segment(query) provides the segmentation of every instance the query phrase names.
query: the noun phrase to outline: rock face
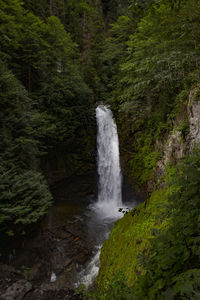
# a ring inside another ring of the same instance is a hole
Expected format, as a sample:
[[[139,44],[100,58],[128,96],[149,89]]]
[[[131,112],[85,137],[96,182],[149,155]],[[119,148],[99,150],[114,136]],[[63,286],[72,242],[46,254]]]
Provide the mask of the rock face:
[[[2,296],[1,296],[3,300],[20,300],[24,299],[25,294],[29,292],[32,288],[32,284],[29,282],[25,280],[21,280],[17,281],[10,286]]]
[[[56,299],[65,300],[78,300],[82,299],[82,297],[78,295],[75,294],[73,290],[67,288],[63,289],[59,289],[53,288],[50,286],[48,287],[45,288],[47,289],[38,289],[34,290],[29,293],[27,293],[23,299],[24,300],[58,300]]]
[[[0,296],[0,300],[58,300],[56,299],[65,300],[80,300],[83,298],[79,295],[76,295],[72,289],[66,288],[61,288],[63,289],[58,288],[51,284],[49,284],[43,285],[37,288],[34,288],[31,283],[24,279],[23,279],[13,283],[10,287],[8,287],[5,293]]]
[[[195,99],[196,94],[200,87],[200,83],[196,88],[191,91],[189,97],[188,109],[188,113],[190,129],[189,136],[190,144],[190,148],[192,149],[195,143],[200,143],[200,101],[199,101],[200,99]]]
[[[19,266],[22,265],[26,265],[27,269],[25,274],[27,279],[35,285],[48,284],[51,280],[51,275],[53,271],[56,276],[56,281],[52,283],[57,287],[62,288],[70,288],[74,286],[76,278],[76,275],[79,270],[85,263],[91,257],[94,245],[93,245],[92,241],[88,240],[86,233],[86,229],[82,223],[81,225],[77,222],[60,227],[56,227],[45,230],[45,232],[32,240],[21,255],[15,260],[15,264]],[[81,226],[82,224],[82,228],[78,228]]]
[[[147,189],[149,193],[153,193],[155,182],[158,186],[163,187],[162,176],[165,174],[166,170],[167,163],[174,164],[181,158],[185,155],[188,149],[188,141],[182,141],[181,132],[178,128],[172,131],[164,142],[157,145],[157,146],[162,154],[162,158],[157,162],[157,166],[154,177],[154,180],[148,182]]]
[[[195,144],[200,143],[200,99],[197,98],[197,94],[200,88],[200,83],[195,88],[190,91],[186,114],[188,116],[184,116],[180,114],[174,122],[174,127],[165,140],[161,142],[157,141],[156,149],[162,153],[162,157],[157,163],[157,168],[156,168],[154,180],[148,182],[147,190],[150,194],[153,191],[155,183],[158,184],[160,180],[162,182],[161,176],[165,174],[167,163],[174,164],[187,153],[192,150]],[[189,124],[189,132],[187,136],[183,139],[181,130],[180,128],[180,124],[186,121],[186,117]]]
[[[51,228],[51,230],[47,229],[40,235],[33,239],[29,243],[18,257],[16,257],[14,261],[15,267],[11,265],[0,265],[0,300],[32,300],[70,299],[70,300],[82,298],[74,293],[73,289],[77,280],[77,274],[91,256],[94,246],[91,240],[87,238],[86,228],[79,221],[65,226]],[[53,271],[56,275],[56,280],[51,283],[51,275]],[[27,266],[20,272],[19,270],[22,266]]]
[[[159,176],[163,175],[165,173],[165,169],[167,165],[168,162],[173,163],[184,156],[188,147],[188,143],[186,142],[181,141],[181,131],[180,131],[177,129],[170,133],[169,137],[168,135],[168,140],[164,143],[162,151],[163,151],[163,155],[161,160],[157,163],[158,170],[157,171]]]

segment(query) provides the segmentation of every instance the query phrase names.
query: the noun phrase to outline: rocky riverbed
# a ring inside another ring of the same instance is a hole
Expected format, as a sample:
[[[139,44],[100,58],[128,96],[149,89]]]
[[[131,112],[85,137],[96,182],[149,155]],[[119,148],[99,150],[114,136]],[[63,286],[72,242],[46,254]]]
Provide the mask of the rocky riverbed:
[[[23,242],[15,250],[14,255],[10,261],[6,258],[0,266],[0,300],[22,300],[81,299],[81,296],[75,293],[77,283],[83,282],[81,276],[85,276],[87,282],[87,267],[99,247],[105,239],[105,232],[107,236],[114,223],[108,220],[100,218],[91,209],[96,200],[96,177],[94,173],[86,176],[78,176],[58,183],[52,190],[55,202],[49,210],[47,215],[38,226],[37,233],[31,237],[25,237]],[[123,198],[131,202],[135,205],[138,199],[128,184],[124,182]]]
[[[18,256],[13,258],[9,265],[4,264],[0,265],[0,291],[2,300],[39,299],[80,299],[80,297],[74,294],[72,289],[75,285],[76,279],[76,275],[92,255],[94,246],[92,241],[88,239],[84,227],[77,221],[77,226],[76,228],[75,223],[58,227],[47,229],[41,234],[28,243]]]
[[[92,256],[95,245],[95,241],[89,236],[87,225],[81,215],[82,212],[95,195],[96,188],[95,186],[96,182],[95,175],[81,176],[64,181],[60,183],[51,190],[55,200],[55,204],[49,211],[48,215],[41,223],[36,236],[31,239],[26,238],[20,249],[17,249],[15,254],[10,261],[6,261],[0,265],[0,299],[5,300],[28,300],[35,299],[39,300],[64,299],[80,299],[82,298],[74,293],[75,287],[77,279],[77,275]]]

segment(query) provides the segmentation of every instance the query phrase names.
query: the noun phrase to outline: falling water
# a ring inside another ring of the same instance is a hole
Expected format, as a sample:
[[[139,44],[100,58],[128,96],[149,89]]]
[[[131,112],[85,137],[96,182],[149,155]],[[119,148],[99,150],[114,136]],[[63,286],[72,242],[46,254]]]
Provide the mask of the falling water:
[[[102,244],[108,237],[115,220],[123,216],[123,212],[119,212],[119,208],[122,207],[122,193],[121,174],[119,154],[119,144],[118,140],[117,127],[114,121],[111,110],[105,106],[101,105],[96,108],[97,132],[97,157],[99,181],[98,188],[98,197],[97,202],[93,203],[90,208],[93,213],[90,213],[90,219],[88,222],[89,230],[90,234],[95,236],[98,228],[99,233],[98,235],[99,243],[93,256],[86,268],[81,271],[79,283],[84,283],[87,287],[92,284],[98,273],[99,267],[99,258]]]
[[[97,156],[99,181],[98,192],[98,200],[96,204],[96,208],[107,217],[115,217],[119,216],[118,208],[122,206],[121,185],[121,173],[119,155],[119,144],[116,124],[115,124],[111,110],[105,106],[101,105],[96,108],[97,131]]]

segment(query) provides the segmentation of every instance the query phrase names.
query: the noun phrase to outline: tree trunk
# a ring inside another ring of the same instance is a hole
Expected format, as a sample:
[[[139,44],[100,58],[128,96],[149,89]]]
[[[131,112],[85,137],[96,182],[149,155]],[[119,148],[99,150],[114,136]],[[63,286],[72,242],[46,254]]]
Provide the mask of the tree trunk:
[[[58,16],[58,13],[57,4],[56,0],[50,0],[50,11],[52,15],[54,15]]]
[[[32,90],[32,79],[31,66],[29,66],[28,71],[28,92],[30,93]]]

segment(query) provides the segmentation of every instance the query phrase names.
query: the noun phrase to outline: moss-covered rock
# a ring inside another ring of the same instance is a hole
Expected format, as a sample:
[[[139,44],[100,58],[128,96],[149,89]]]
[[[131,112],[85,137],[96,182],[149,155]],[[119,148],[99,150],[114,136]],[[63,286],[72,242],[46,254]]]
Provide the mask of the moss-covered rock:
[[[142,259],[144,254],[147,254],[150,249],[150,241],[154,236],[154,232],[161,229],[164,230],[168,227],[169,220],[163,218],[163,212],[167,203],[167,199],[165,190],[159,190],[154,192],[148,202],[142,204],[135,208],[126,215],[123,218],[116,222],[115,226],[110,235],[109,240],[104,243],[100,256],[101,264],[97,282],[98,289],[102,291],[106,291],[119,274],[123,274],[125,286],[126,285],[131,287],[139,274],[145,274],[145,269],[143,268]]]

